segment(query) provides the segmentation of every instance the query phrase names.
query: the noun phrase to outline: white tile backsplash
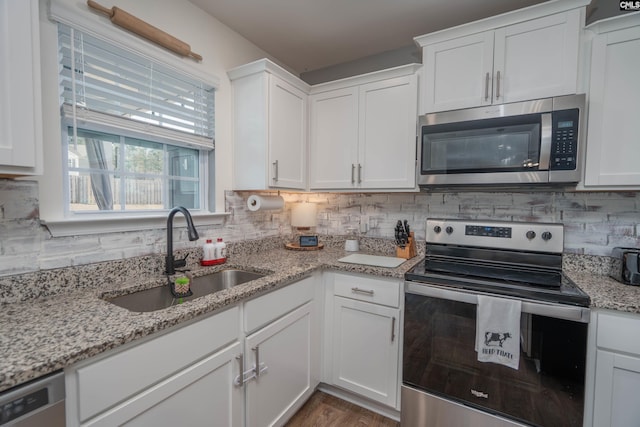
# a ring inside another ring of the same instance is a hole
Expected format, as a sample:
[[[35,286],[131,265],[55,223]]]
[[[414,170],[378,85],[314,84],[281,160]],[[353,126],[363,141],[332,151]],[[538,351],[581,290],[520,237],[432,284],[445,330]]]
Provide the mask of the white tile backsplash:
[[[230,213],[223,226],[198,227],[201,238],[198,242],[188,242],[184,231],[176,230],[174,237],[175,249],[196,248],[204,243],[204,239],[220,237],[229,242],[289,235],[292,231],[289,223],[291,201],[310,201],[318,204],[318,226],[316,230],[321,236],[343,236],[348,226],[359,227],[361,221],[368,223],[367,237],[392,239],[394,226],[398,219],[409,221],[419,241],[424,239],[426,217],[436,217],[525,221],[564,222],[565,226],[565,250],[569,253],[608,256],[614,246],[640,246],[640,192],[582,192],[578,193],[543,191],[529,192],[498,191],[490,192],[410,193],[281,193],[287,202],[283,210],[258,212],[250,212],[245,203],[251,192],[237,192],[227,191],[225,199],[225,210]],[[38,218],[37,183],[33,181],[19,181],[0,179],[0,276],[71,266],[75,266],[161,253],[166,250],[166,230],[147,230],[123,233],[109,233],[81,236],[53,238]]]

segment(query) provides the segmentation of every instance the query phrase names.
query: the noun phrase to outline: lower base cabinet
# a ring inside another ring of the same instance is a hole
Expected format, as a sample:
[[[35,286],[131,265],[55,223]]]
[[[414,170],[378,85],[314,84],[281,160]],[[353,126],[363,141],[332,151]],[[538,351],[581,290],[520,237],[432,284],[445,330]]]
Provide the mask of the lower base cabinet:
[[[163,426],[200,426],[215,425],[235,427],[242,427],[242,389],[232,386],[234,378],[238,374],[236,355],[240,353],[240,344],[237,343],[193,365],[174,377],[147,390],[114,409],[85,424],[89,426],[99,426],[110,427],[115,425],[136,427]]]
[[[246,383],[246,425],[250,427],[259,427],[283,424],[289,417],[295,404],[306,399],[314,390],[317,383],[313,378],[313,364],[312,303],[310,302],[246,338],[246,347],[247,357],[254,359],[251,363],[253,367],[260,366],[260,374]]]
[[[401,281],[397,279],[383,278],[365,275],[328,272],[324,276],[326,285],[325,306],[325,332],[324,367],[323,380],[329,384],[381,404],[394,410],[399,410],[400,346],[401,318]]]
[[[593,426],[624,427],[634,427],[640,425],[640,405],[638,405],[640,393],[640,316],[635,314],[604,311],[599,311],[597,318],[597,332],[596,339],[597,343],[595,377],[595,388],[593,408]]]
[[[65,370],[66,404],[67,426],[110,426],[119,425],[142,426],[165,425],[186,425],[184,420],[189,420],[189,425],[210,425],[211,420],[224,420],[224,425],[241,427],[243,420],[243,391],[234,385],[234,379],[239,373],[237,358],[242,352],[241,343],[238,339],[240,332],[240,308],[236,305],[224,311],[167,331],[156,337],[152,336],[81,362]]]
[[[81,362],[65,371],[67,427],[84,426],[215,426],[234,427],[251,426],[260,427],[284,424],[311,395],[319,382],[319,322],[316,306],[316,277],[309,277],[221,312],[127,345]]]
[[[393,308],[335,297],[334,315],[333,374],[333,384],[389,406],[396,407],[398,380],[398,332],[399,310]]]

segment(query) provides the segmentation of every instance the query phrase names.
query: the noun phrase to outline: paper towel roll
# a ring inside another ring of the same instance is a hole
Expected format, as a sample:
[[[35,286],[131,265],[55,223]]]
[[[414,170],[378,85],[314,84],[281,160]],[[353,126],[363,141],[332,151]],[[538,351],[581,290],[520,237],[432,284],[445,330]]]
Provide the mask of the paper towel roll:
[[[247,201],[247,206],[250,211],[267,210],[273,210],[282,209],[284,206],[284,200],[282,196],[268,196],[250,195]]]

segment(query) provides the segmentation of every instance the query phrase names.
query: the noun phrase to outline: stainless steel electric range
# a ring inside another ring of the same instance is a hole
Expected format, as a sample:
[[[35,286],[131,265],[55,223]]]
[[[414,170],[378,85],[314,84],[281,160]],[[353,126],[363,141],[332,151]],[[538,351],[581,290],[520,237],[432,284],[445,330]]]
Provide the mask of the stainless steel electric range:
[[[562,224],[428,219],[426,225],[426,259],[405,275],[403,370],[401,417],[403,426],[505,426],[522,425],[579,427],[583,422],[587,332],[589,319],[590,298],[562,273],[562,255],[564,247],[564,229]],[[521,300],[520,343],[520,362],[517,370],[500,364],[479,362],[475,351],[477,303],[479,294]]]

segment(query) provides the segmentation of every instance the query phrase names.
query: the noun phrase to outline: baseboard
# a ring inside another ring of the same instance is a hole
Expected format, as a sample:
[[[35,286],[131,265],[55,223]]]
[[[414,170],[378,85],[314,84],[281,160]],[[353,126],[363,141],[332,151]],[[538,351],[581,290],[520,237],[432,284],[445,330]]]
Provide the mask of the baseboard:
[[[346,401],[399,422],[400,422],[400,411],[395,409],[363,397],[353,393],[337,387],[323,383],[320,383],[316,389]]]

